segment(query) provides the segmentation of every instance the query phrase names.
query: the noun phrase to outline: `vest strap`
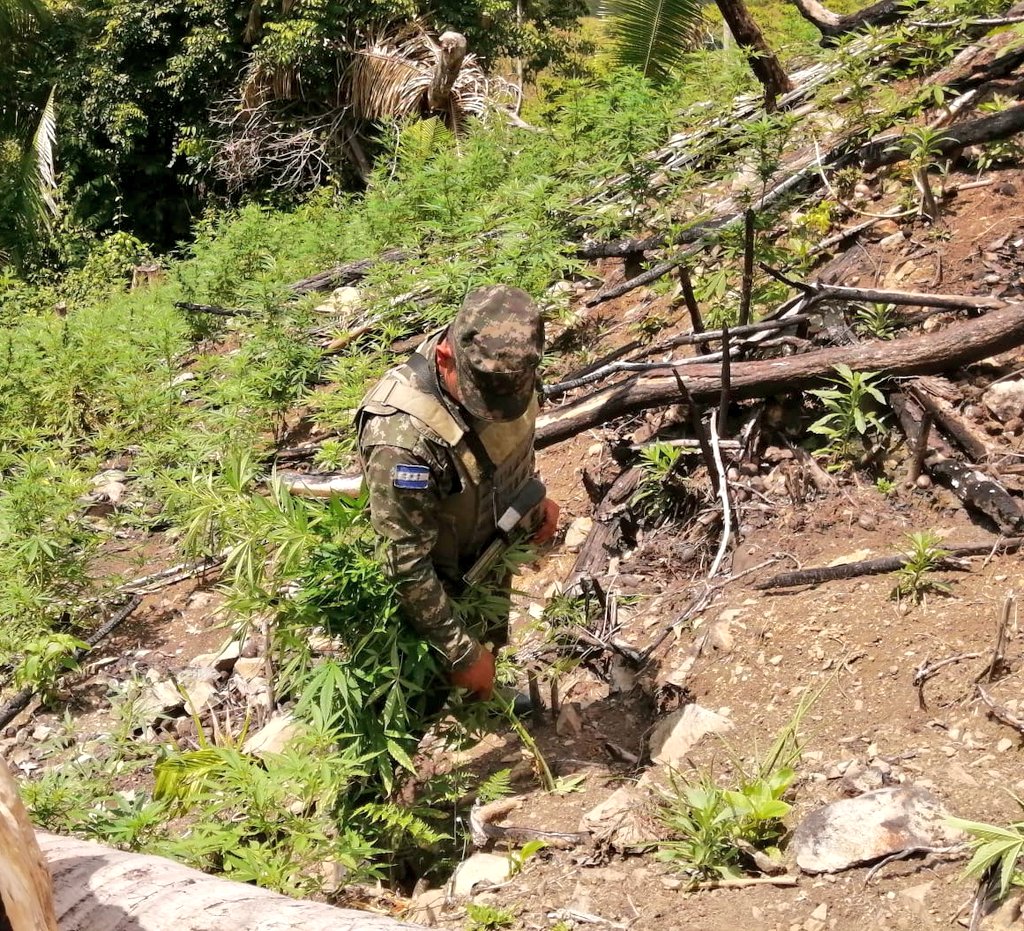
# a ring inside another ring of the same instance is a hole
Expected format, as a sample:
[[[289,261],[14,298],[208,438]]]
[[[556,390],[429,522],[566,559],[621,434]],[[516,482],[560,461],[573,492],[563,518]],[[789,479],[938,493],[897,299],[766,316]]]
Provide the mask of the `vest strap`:
[[[405,363],[413,375],[414,383],[419,389],[435,398],[439,403],[444,404],[437,378],[428,359],[418,352],[414,352]],[[489,479],[493,476],[496,468],[481,439],[474,431],[468,430],[463,434],[462,438],[477,461],[484,478]]]

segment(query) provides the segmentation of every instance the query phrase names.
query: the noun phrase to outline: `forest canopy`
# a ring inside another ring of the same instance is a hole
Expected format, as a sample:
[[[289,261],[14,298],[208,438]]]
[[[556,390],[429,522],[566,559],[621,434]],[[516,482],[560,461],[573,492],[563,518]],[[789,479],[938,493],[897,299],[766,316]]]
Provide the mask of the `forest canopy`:
[[[438,35],[448,28],[466,36],[469,53],[487,66],[504,56],[521,60],[527,73],[546,64],[565,49],[556,32],[586,11],[581,2],[557,3],[544,0],[518,5],[510,0],[419,2],[415,0],[294,0],[236,3],[225,0],[166,0],[143,4],[117,0],[4,0],[0,5],[0,42],[9,50],[0,61],[0,83],[5,89],[0,118],[0,215],[24,219],[36,208],[64,230],[125,230],[162,249],[186,237],[194,220],[206,205],[251,194],[280,193],[281,184],[264,162],[229,185],[217,164],[227,142],[242,129],[243,144],[253,135],[253,119],[263,120],[261,144],[288,139],[316,149],[318,154],[287,187],[287,197],[329,180],[345,188],[358,183],[352,150],[359,127],[346,118],[345,79],[357,52],[387,37],[411,33]],[[40,163],[40,142],[49,147],[53,204],[31,204],[37,186],[18,183]],[[0,251],[33,252],[26,240],[34,224],[8,222],[0,239]],[[69,258],[50,254],[49,264]]]

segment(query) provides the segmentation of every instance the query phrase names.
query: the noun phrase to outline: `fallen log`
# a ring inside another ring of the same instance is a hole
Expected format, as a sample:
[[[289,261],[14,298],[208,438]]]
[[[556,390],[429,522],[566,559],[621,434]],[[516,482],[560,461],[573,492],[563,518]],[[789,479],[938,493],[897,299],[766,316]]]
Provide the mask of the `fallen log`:
[[[294,899],[250,885],[213,877],[161,857],[121,852],[96,843],[36,831],[36,837],[53,878],[55,909],[60,931],[166,931],[170,929],[204,931],[415,931],[425,926],[401,922],[384,915],[334,907],[314,901]]]
[[[978,318],[962,321],[945,329],[889,341],[878,340],[828,348],[783,358],[733,363],[731,373],[731,395],[739,400],[801,390],[818,385],[833,374],[835,365],[842,363],[856,370],[881,372],[890,376],[934,374],[991,356],[1024,344],[1024,305],[1005,305]],[[625,379],[547,413],[538,420],[536,447],[543,448],[582,431],[636,411],[682,402],[681,383],[692,397],[705,402],[717,398],[721,390],[721,370],[718,364],[698,364],[668,374],[640,375]]]
[[[925,460],[925,467],[934,479],[951,490],[965,503],[989,517],[1002,532],[1024,533],[1024,513],[1017,501],[999,484],[983,472],[951,458],[932,457]]]
[[[277,481],[293,495],[302,497],[325,498],[340,496],[354,499],[360,496],[363,486],[363,477],[361,473],[350,474],[339,472],[304,473],[287,470],[279,470],[276,474]]]
[[[0,927],[7,931],[57,931],[58,927],[54,912],[51,882],[28,815],[20,798],[16,783],[2,758],[0,758]]]
[[[352,284],[363,279],[379,264],[397,264],[408,260],[414,256],[406,250],[395,248],[387,251],[375,257],[357,260],[335,266],[293,283],[289,289],[298,294],[320,291],[327,291],[345,285]]]
[[[942,385],[941,381],[929,378],[919,378],[907,383],[905,388],[917,402],[944,431],[953,437],[974,463],[980,463],[989,459],[992,453],[992,447],[983,431],[957,412],[950,401],[939,393]]]
[[[588,307],[620,296],[642,286],[650,284],[671,271],[688,257],[698,252],[707,238],[742,221],[746,210],[730,198],[726,198],[715,208],[719,215],[700,221],[672,238],[662,233],[610,242],[585,244],[578,251],[579,257],[586,259],[602,257],[628,257],[672,244],[689,246],[676,255],[590,299]],[[901,136],[894,134],[877,137],[858,147],[849,148],[855,140],[853,132],[836,144],[820,164],[831,172],[858,163],[865,171],[906,160],[908,153],[898,145]],[[959,56],[953,65],[939,73],[943,77],[938,83],[957,90],[970,89],[1013,71],[1024,59],[1024,50],[1012,50],[1001,56],[984,62],[972,69],[966,68],[970,61],[984,50],[979,46],[972,46]],[[941,144],[941,154],[952,154],[964,146],[1004,138],[1024,129],[1019,114],[1009,115],[1016,107],[993,116],[952,127]],[[802,159],[790,163],[784,167],[782,182],[763,196],[754,208],[761,211],[783,195],[800,188],[811,191],[824,184],[817,159]]]
[[[904,0],[882,0],[853,13],[842,15],[834,13],[816,0],[793,0],[794,5],[803,17],[814,25],[823,35],[822,45],[831,44],[829,40],[849,32],[868,26],[877,27],[892,24],[908,16],[915,7],[922,5],[922,0],[909,4]]]
[[[892,573],[901,569],[910,559],[910,555],[897,555],[853,562],[835,566],[815,567],[781,573],[755,584],[755,589],[766,590],[818,584],[825,582],[851,579],[871,575]],[[948,554],[938,565],[949,565],[948,559],[1016,552],[1024,545],[1024,537],[1019,536],[999,540],[995,542],[944,547]]]
[[[992,310],[1006,306],[1005,302],[997,298],[966,295],[942,294],[844,286],[817,281],[801,281],[790,278],[765,263],[759,263],[762,269],[781,282],[820,300],[832,300],[856,302],[889,303],[904,306],[921,306],[955,309]]]
[[[924,453],[923,466],[932,478],[949,489],[966,507],[984,514],[1003,532],[1011,534],[1024,532],[1024,511],[1016,499],[986,474],[959,461],[937,430],[932,429],[931,434],[935,448],[929,447]],[[927,411],[920,403],[901,392],[893,392],[890,401],[908,438],[916,437],[922,433],[921,425]]]
[[[932,152],[934,156],[952,156],[964,147],[983,144],[1004,139],[1024,131],[1024,104],[1019,104],[1004,111],[974,120],[952,125],[944,129],[942,136],[934,142]],[[909,154],[907,149],[900,145],[902,134],[890,134],[873,140],[851,153],[838,159],[831,167],[838,169],[851,164],[859,164],[864,171],[870,171],[906,160]]]
[[[581,579],[592,575],[600,565],[602,575],[611,551],[617,544],[621,530],[620,521],[622,511],[634,493],[641,477],[641,469],[635,466],[620,474],[602,500],[595,513],[593,527],[584,542],[563,587],[566,592]]]

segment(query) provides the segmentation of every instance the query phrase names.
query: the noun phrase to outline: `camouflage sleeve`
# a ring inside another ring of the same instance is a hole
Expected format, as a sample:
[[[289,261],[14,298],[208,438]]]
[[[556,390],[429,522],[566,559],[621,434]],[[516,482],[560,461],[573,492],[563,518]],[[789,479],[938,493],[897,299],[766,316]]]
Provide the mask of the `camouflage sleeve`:
[[[404,612],[417,631],[439,648],[453,668],[457,669],[470,665],[479,655],[479,644],[456,619],[449,599],[431,561],[430,555],[439,531],[437,511],[439,501],[436,476],[428,463],[407,450],[384,445],[376,445],[364,451],[364,475],[369,492],[372,526],[384,540],[385,572],[396,583]],[[399,487],[395,469],[408,471],[410,466],[424,470],[424,487]]]

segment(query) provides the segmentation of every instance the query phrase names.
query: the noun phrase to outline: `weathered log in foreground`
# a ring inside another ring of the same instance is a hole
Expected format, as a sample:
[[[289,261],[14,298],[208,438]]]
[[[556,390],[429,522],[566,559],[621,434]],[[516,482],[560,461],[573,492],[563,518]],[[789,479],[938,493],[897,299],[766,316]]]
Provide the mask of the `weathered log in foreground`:
[[[161,857],[121,852],[92,842],[37,832],[38,841],[53,877],[55,908],[60,931],[261,931],[415,931],[424,927],[374,914],[294,899],[249,885],[213,877]]]
[[[841,362],[857,370],[882,372],[890,376],[933,374],[967,364],[1024,344],[1024,305],[1011,305],[933,332],[891,341],[873,341],[824,349],[784,358],[732,363],[730,389],[732,398],[741,400],[800,390],[820,384]],[[719,364],[690,365],[669,374],[641,375],[617,383],[546,414],[538,422],[536,447],[543,448],[626,414],[683,401],[680,382],[695,399],[708,401],[720,395],[722,384]]]
[[[38,846],[30,820],[18,793],[17,786],[4,761],[0,758],[0,929],[7,931],[58,931],[53,909],[51,883]]]

